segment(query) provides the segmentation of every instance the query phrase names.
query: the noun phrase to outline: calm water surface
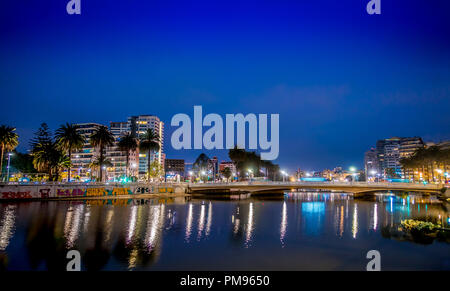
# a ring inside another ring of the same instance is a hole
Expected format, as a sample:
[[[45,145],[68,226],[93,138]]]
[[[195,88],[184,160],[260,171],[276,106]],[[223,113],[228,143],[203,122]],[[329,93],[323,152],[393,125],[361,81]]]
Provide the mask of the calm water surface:
[[[418,240],[398,230],[401,219],[412,218],[436,222],[440,221],[449,228],[449,206],[427,196],[397,196],[379,195],[372,201],[353,200],[350,195],[325,193],[288,193],[283,197],[274,199],[254,198],[243,200],[204,200],[185,197],[144,200],[104,200],[4,203],[0,203],[0,270],[65,270],[67,262],[66,254],[69,249],[80,250],[83,270],[365,270],[367,262],[366,253],[370,250],[378,250],[381,254],[382,270],[450,270],[450,244],[448,239]]]

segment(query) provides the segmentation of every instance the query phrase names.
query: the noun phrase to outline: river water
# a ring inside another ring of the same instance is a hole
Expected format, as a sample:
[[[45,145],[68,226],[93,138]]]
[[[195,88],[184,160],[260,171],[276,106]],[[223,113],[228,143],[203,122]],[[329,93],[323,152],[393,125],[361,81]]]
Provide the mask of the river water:
[[[365,270],[368,262],[366,255],[369,250],[377,250],[381,254],[381,270],[450,270],[450,240],[443,237],[420,239],[398,230],[401,220],[411,218],[434,222],[441,221],[444,227],[449,227],[449,206],[432,197],[419,195],[393,196],[383,193],[370,200],[354,200],[351,195],[340,193],[287,193],[278,197],[257,197],[241,200],[222,199],[214,200],[183,197],[139,200],[101,200],[0,203],[0,270],[65,270],[68,261],[66,257],[68,250],[78,250],[81,255],[81,270]]]

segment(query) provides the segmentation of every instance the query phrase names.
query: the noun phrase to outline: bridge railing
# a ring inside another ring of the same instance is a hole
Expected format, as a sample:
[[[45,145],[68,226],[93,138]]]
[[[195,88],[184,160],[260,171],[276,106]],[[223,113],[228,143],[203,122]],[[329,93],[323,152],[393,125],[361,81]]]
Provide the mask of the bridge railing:
[[[386,188],[395,188],[414,189],[418,188],[429,189],[440,189],[444,187],[444,184],[416,184],[410,183],[388,182],[336,182],[332,181],[320,182],[291,182],[269,181],[246,181],[244,182],[220,183],[189,183],[189,187],[195,188],[198,187],[203,187],[211,188],[218,187],[226,187],[230,186],[234,187],[243,186],[277,186],[294,187],[292,188],[305,186],[312,187],[316,186],[321,187],[325,186],[360,187],[370,187],[377,188],[375,187]]]

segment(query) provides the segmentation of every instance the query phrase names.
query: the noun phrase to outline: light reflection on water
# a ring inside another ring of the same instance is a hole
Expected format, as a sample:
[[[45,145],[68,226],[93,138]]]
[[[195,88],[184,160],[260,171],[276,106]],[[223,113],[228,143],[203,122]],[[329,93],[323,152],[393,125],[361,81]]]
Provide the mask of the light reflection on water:
[[[289,193],[278,199],[253,198],[245,200],[226,201],[200,200],[182,197],[159,200],[126,200],[63,202],[29,202],[0,204],[0,269],[22,270],[33,269],[65,269],[67,249],[78,249],[82,255],[82,269],[87,270],[244,270],[326,270],[343,269],[364,270],[367,262],[365,256],[368,250],[376,249],[381,252],[384,269],[450,269],[449,241],[438,240],[425,242],[412,240],[397,231],[401,219],[413,218],[435,222],[440,221],[448,228],[449,206],[431,197],[417,195],[404,197],[380,195],[372,201],[354,200],[350,194],[310,193]]]

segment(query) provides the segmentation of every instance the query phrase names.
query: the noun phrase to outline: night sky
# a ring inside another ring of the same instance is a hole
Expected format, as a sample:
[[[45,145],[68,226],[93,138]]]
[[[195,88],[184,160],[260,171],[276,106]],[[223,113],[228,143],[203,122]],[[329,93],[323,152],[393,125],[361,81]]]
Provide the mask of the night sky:
[[[183,158],[192,162],[200,151],[175,151],[170,144],[170,119],[177,113],[193,114],[193,105],[202,105],[204,113],[217,113],[223,116],[228,113],[280,113],[280,156],[276,161],[282,168],[293,170],[299,167],[306,170],[363,165],[363,153],[380,139],[395,136],[421,136],[427,141],[450,140],[450,0],[424,0],[418,1],[382,0],[382,15],[368,15],[365,11],[368,0],[251,1],[245,0],[172,1],[126,0],[82,0],[82,15],[68,15],[65,8],[68,0],[1,0],[0,5],[0,123],[15,126],[20,136],[19,151],[27,151],[29,139],[43,121],[53,129],[66,122],[97,122],[107,124],[111,121],[125,121],[129,115],[156,114],[166,123],[165,150],[168,158]],[[205,151],[209,156],[218,155],[219,159],[227,159],[227,151]]]

